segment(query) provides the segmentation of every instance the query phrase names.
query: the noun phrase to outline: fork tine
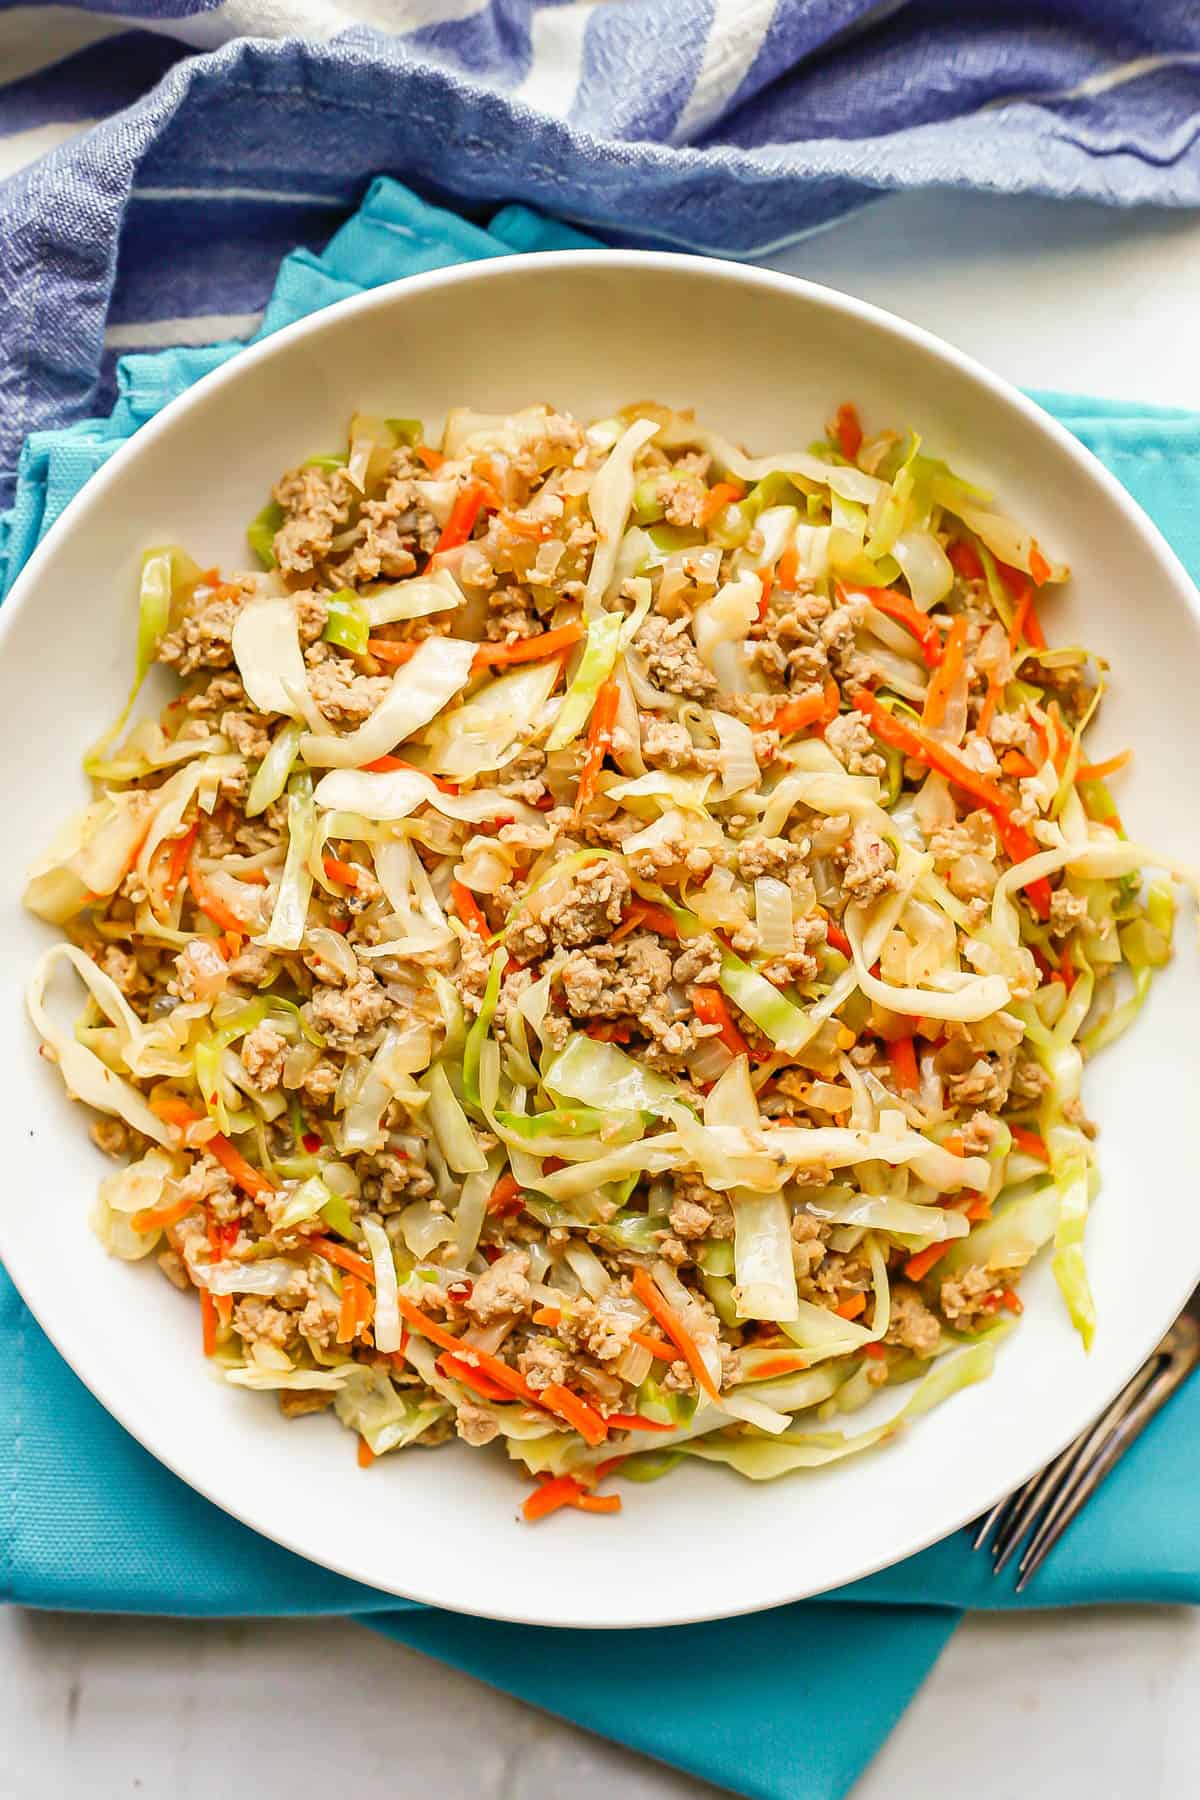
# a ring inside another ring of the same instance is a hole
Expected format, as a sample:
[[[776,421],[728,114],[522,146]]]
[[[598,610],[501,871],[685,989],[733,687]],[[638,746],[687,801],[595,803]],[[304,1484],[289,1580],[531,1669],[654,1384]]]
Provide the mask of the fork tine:
[[[1187,1363],[1167,1361],[1157,1357],[1139,1373],[1150,1378],[1131,1382],[1110,1411],[1108,1433],[1093,1448],[1091,1456],[1084,1456],[1037,1529],[1022,1558],[1016,1592],[1020,1592],[1038,1570],[1075,1517],[1188,1371]]]
[[[972,1551],[978,1551],[983,1547],[993,1529],[1001,1520],[1008,1510],[1016,1505],[1025,1490],[1023,1486],[1000,1499],[984,1519],[972,1543]]]
[[[1023,1486],[1012,1498],[1015,1503],[1002,1525],[992,1546],[994,1576],[998,1575],[1009,1561],[1029,1526],[1040,1514],[1075,1449],[1074,1443],[1050,1464]]]

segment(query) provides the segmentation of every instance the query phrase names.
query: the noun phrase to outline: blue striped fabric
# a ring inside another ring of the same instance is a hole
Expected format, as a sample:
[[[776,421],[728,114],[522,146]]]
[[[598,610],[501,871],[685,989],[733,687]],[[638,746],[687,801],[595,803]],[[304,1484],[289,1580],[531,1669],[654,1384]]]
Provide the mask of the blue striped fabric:
[[[764,254],[889,190],[941,184],[1178,206],[1200,203],[1200,9],[1195,0],[1040,0],[1018,7],[1009,0],[388,0],[98,0],[45,10],[0,0],[0,500],[7,496],[23,436],[112,404],[117,353],[249,332],[270,291],[273,268],[291,244],[320,245],[380,171],[401,174],[427,196],[486,212],[504,201],[525,201],[626,242],[650,242],[743,255]]]

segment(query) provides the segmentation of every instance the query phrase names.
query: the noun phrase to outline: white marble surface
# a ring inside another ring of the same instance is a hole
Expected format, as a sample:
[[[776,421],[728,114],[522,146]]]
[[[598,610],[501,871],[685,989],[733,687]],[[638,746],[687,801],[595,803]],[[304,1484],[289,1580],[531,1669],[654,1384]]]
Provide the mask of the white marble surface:
[[[714,1791],[594,1739],[347,1623],[208,1624],[0,1614],[0,1799],[201,1800],[251,1785],[257,1800],[323,1800],[349,1777],[357,1800],[406,1800],[427,1794],[495,1800],[610,1800],[698,1800]],[[1200,225],[1196,216],[1121,215],[1091,207],[925,195],[885,201],[774,261],[777,265],[874,300],[948,337],[1014,382],[1200,407],[1200,340],[1194,328]],[[880,1756],[855,1789],[855,1800],[901,1800],[926,1790],[937,1771],[959,1771],[974,1800],[1009,1800],[1019,1792],[1087,1800],[1096,1792],[1160,1800],[1193,1792],[1200,1755],[1200,1616],[1183,1610],[1126,1609],[979,1619],[965,1623]]]

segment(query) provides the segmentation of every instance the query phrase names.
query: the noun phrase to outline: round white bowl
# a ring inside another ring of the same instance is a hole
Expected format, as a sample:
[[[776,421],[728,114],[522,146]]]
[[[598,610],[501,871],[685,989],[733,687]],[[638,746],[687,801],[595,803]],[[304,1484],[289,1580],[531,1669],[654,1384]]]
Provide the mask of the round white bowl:
[[[871,426],[915,424],[932,450],[987,486],[1076,572],[1068,589],[1042,605],[1054,641],[1085,641],[1112,661],[1115,678],[1097,736],[1106,748],[1138,747],[1119,802],[1135,836],[1182,857],[1195,849],[1194,771],[1200,761],[1200,612],[1187,575],[1117,482],[1042,412],[960,353],[869,305],[783,276],[677,256],[594,252],[510,258],[410,279],[326,310],[245,352],[166,409],[94,478],[35,555],[0,615],[0,739],[8,849],[0,875],[0,1055],[9,1117],[0,1253],[41,1325],[98,1399],[166,1465],[230,1514],[302,1555],[385,1591],[484,1616],[558,1626],[658,1626],[758,1610],[841,1585],[907,1556],[976,1516],[1063,1446],[1113,1394],[1171,1321],[1200,1273],[1199,1081],[1192,932],[1129,1037],[1088,1072],[1086,1100],[1100,1122],[1103,1186],[1087,1234],[1100,1325],[1089,1357],[1070,1328],[1045,1261],[1025,1284],[1026,1310],[988,1382],[960,1394],[879,1453],[760,1487],[716,1467],[687,1464],[655,1486],[626,1486],[619,1520],[564,1516],[533,1530],[516,1520],[522,1489],[502,1455],[451,1448],[391,1456],[362,1473],[349,1435],[325,1417],[285,1424],[272,1400],[215,1381],[200,1354],[198,1313],[152,1269],[108,1260],[86,1223],[104,1163],[53,1070],[38,1058],[21,997],[34,957],[54,935],[20,907],[24,870],[86,793],[78,755],[116,713],[133,665],[136,575],[143,546],[178,540],[205,565],[245,566],[244,530],[282,468],[342,442],[354,408],[437,420],[456,403],[496,412],[543,399],[590,417],[645,396],[688,407],[759,453],[806,445],[838,401],[855,399]]]

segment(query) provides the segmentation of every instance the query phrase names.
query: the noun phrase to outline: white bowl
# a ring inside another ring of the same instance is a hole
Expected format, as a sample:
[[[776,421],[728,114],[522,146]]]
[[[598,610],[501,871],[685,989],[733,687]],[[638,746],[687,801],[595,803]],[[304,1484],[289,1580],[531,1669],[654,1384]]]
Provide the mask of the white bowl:
[[[520,257],[413,278],[327,310],[246,352],[165,410],[96,476],[39,549],[0,615],[0,725],[7,849],[0,878],[0,1053],[9,1122],[0,1252],[42,1327],[99,1400],[166,1465],[233,1516],[305,1556],[380,1589],[466,1612],[554,1626],[669,1625],[769,1607],[849,1582],[918,1550],[977,1515],[1064,1445],[1109,1399],[1171,1321],[1200,1272],[1200,1212],[1195,1195],[1200,1090],[1191,930],[1132,1034],[1088,1073],[1086,1100],[1100,1122],[1103,1186],[1086,1238],[1100,1324],[1090,1357],[1079,1346],[1045,1265],[1025,1284],[1026,1312],[989,1381],[954,1398],[886,1449],[822,1472],[755,1487],[716,1467],[686,1465],[655,1486],[626,1486],[619,1520],[566,1515],[535,1529],[516,1522],[521,1488],[502,1456],[452,1448],[387,1457],[366,1474],[356,1467],[353,1440],[327,1418],[285,1424],[272,1401],[216,1382],[200,1356],[198,1311],[156,1274],[107,1259],[86,1223],[104,1162],[36,1046],[21,1000],[31,963],[52,934],[20,908],[23,871],[85,794],[78,755],[115,714],[133,666],[136,571],[144,545],[179,540],[204,564],[245,565],[244,529],[281,469],[340,443],[355,407],[436,420],[455,403],[503,411],[543,398],[590,417],[646,395],[688,407],[759,452],[805,445],[838,402],[853,397],[872,426],[916,424],[932,449],[989,487],[1076,571],[1069,589],[1042,609],[1055,641],[1085,641],[1112,661],[1115,678],[1098,736],[1106,748],[1138,747],[1119,802],[1136,836],[1182,857],[1195,849],[1194,771],[1200,764],[1200,614],[1187,575],[1119,485],[1046,415],[959,353],[872,307],[787,277],[683,257],[602,252]]]

